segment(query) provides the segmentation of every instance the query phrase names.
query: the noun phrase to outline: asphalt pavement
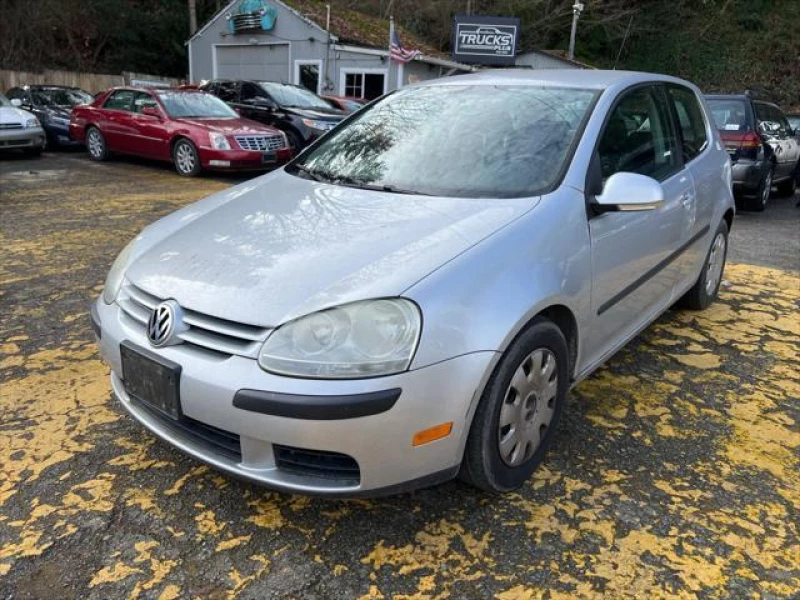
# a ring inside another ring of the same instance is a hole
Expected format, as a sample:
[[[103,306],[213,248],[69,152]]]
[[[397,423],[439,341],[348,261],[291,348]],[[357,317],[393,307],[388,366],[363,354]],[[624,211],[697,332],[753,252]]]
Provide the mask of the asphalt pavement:
[[[98,357],[86,311],[117,252],[145,225],[179,207],[244,179],[236,177],[179,178],[168,166],[134,159],[92,164],[81,152],[47,153],[40,159],[0,159],[0,578],[0,598],[106,599],[111,598],[490,598],[509,599],[636,598],[797,598],[800,587],[800,213],[796,198],[774,198],[765,214],[741,213],[734,222],[728,266],[720,300],[706,312],[668,312],[573,392],[555,446],[543,466],[519,493],[493,497],[456,482],[381,500],[337,501],[274,493],[230,478],[178,453],[133,422],[110,395],[107,369]]]

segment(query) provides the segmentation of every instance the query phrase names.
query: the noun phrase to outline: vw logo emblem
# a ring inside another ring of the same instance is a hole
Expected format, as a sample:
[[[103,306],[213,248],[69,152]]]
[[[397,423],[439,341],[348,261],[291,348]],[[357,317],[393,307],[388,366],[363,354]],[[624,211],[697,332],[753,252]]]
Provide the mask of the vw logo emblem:
[[[180,307],[175,300],[168,300],[161,303],[154,308],[149,318],[147,325],[147,335],[150,342],[153,346],[158,347],[164,346],[172,342],[175,334],[181,324],[182,317]]]

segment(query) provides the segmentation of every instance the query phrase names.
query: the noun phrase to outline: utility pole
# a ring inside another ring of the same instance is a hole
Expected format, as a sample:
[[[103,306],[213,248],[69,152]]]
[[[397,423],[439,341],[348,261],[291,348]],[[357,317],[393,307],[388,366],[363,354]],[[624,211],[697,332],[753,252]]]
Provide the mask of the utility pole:
[[[472,15],[472,0],[467,0],[467,5],[466,14],[468,15]]]
[[[578,0],[576,0],[573,6],[573,16],[569,48],[568,57],[570,60],[574,59],[574,55],[576,35],[577,25],[580,15],[584,8],[584,4]]]
[[[188,0],[189,22],[190,36],[193,36],[197,30],[197,19],[196,0]]]

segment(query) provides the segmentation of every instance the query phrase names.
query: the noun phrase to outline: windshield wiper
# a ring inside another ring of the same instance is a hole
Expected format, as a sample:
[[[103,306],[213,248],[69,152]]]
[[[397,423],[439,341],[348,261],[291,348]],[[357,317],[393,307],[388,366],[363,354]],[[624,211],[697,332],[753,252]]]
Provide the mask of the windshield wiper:
[[[369,184],[357,178],[346,176],[332,178],[333,182],[349,187],[373,191],[379,191],[391,193],[411,195],[431,196],[434,195],[420,191],[401,188],[389,184],[377,185]]]
[[[318,171],[309,168],[302,164],[295,164],[291,167],[302,172],[310,177],[314,180],[320,182],[331,182],[335,180]]]

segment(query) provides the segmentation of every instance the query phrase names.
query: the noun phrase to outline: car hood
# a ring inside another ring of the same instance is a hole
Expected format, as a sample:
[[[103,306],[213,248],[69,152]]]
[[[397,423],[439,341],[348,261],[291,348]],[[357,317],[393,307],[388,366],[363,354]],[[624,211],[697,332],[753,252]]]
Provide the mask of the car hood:
[[[203,128],[217,133],[221,133],[226,135],[249,134],[275,134],[277,130],[268,126],[263,125],[256,122],[243,119],[176,119],[177,122],[184,123]]]
[[[465,199],[411,196],[355,189],[310,181],[280,171],[242,185],[223,202],[201,202],[165,219],[160,228],[167,234],[159,240],[158,223],[150,227],[149,238],[158,239],[129,266],[125,276],[135,285],[162,299],[172,298],[186,308],[233,321],[265,327],[273,327],[298,316],[351,301],[399,295],[428,274],[531,209],[536,203],[535,199]]]
[[[340,110],[332,108],[328,109],[324,108],[316,109],[311,109],[291,107],[287,107],[283,109],[303,118],[334,121],[337,122],[345,118],[347,114]]]
[[[33,116],[30,112],[14,107],[4,107],[0,107],[0,124],[20,123],[24,123],[25,120]]]

